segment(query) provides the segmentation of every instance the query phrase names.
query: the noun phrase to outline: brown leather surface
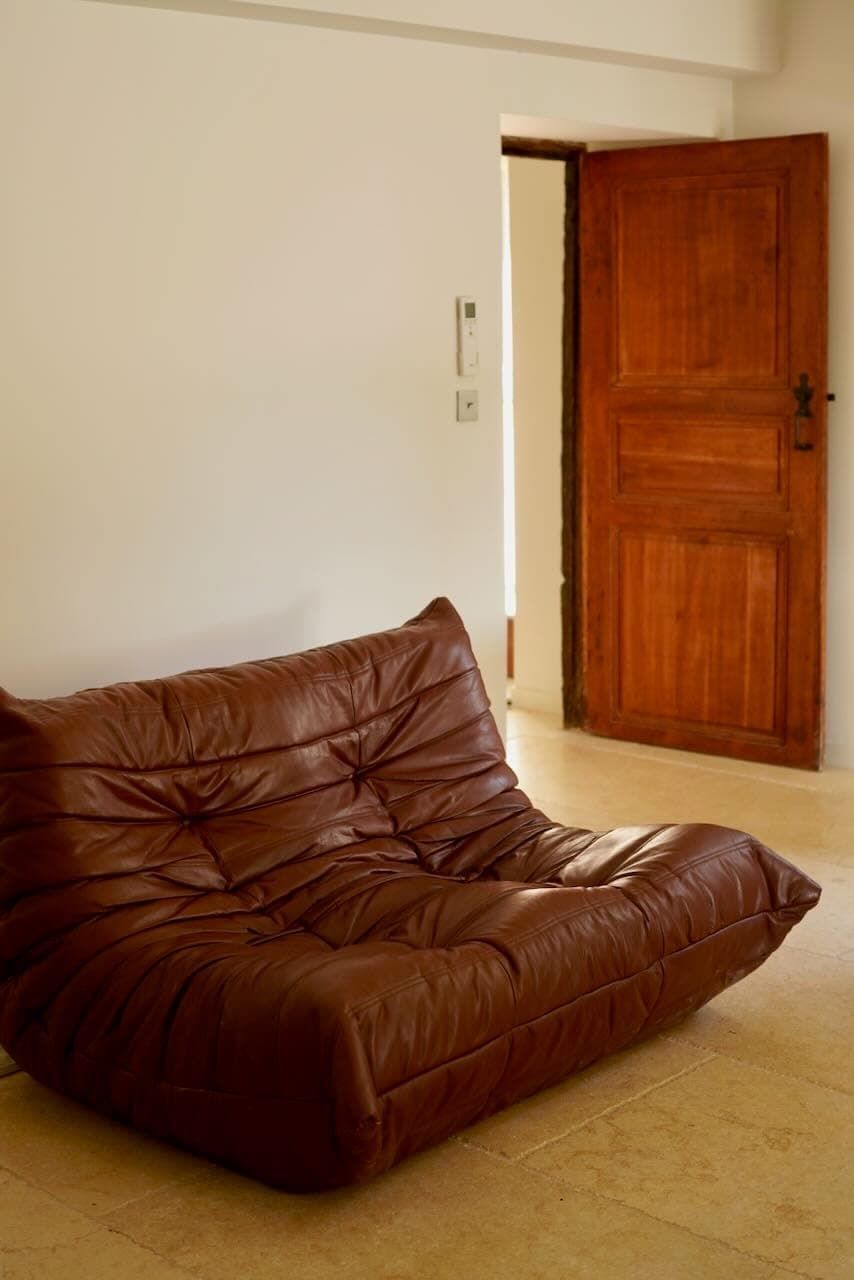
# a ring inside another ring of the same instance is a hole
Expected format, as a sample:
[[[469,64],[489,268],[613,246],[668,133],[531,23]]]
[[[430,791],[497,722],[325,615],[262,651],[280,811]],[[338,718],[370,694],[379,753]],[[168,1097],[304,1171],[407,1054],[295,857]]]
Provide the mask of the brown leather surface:
[[[0,695],[0,1042],[33,1077],[98,1109],[279,1186],[305,1190],[355,1181],[682,1016],[760,964],[819,897],[818,885],[748,835],[712,826],[638,827],[598,835],[554,825],[516,788],[463,625],[449,602],[437,599],[418,618],[395,630],[288,657],[95,690],[41,702]]]

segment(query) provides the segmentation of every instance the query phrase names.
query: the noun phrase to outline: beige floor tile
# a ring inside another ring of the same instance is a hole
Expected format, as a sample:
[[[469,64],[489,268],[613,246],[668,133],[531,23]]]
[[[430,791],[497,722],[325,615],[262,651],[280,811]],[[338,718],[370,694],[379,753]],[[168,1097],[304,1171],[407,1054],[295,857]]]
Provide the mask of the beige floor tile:
[[[638,762],[645,761],[658,768],[663,765],[668,770],[681,767],[702,769],[722,775],[722,786],[726,785],[727,776],[748,780],[775,783],[789,789],[797,789],[826,794],[842,794],[854,802],[854,770],[831,767],[816,771],[753,762],[603,737],[578,729],[563,730],[560,716],[511,708],[508,712],[507,740],[526,739],[548,739],[580,747],[588,757],[605,754]]]
[[[850,1211],[854,1192],[854,1099],[742,1064],[717,1058],[637,1101],[614,1111],[531,1155],[524,1163],[545,1172],[567,1186],[601,1194],[821,1280],[849,1280],[854,1274],[854,1220]]]
[[[831,851],[827,855],[828,858],[832,858],[834,862],[847,867],[854,867],[854,849],[840,850],[835,852]]]
[[[665,1280],[771,1280],[774,1268],[636,1212],[583,1194],[568,1193],[552,1181],[469,1148],[450,1143],[414,1159],[363,1187],[314,1197],[289,1197],[220,1171],[194,1183],[140,1201],[107,1217],[128,1235],[211,1280],[294,1280],[461,1280],[561,1280],[583,1276],[595,1280]]]
[[[461,1140],[514,1160],[534,1148],[576,1128],[598,1115],[660,1085],[665,1081],[708,1060],[709,1053],[659,1036],[623,1052],[604,1059],[556,1087],[535,1095],[466,1130],[459,1136]]]
[[[528,736],[562,738],[566,735],[560,715],[541,712],[529,712],[520,708],[509,707],[507,713],[506,741],[509,742],[517,738]]]
[[[574,731],[561,733],[549,721],[538,735],[535,713],[525,713],[524,731],[508,742],[508,757],[524,788],[551,817],[571,825],[596,829],[661,822],[711,822],[750,831],[779,852],[796,860],[819,856],[835,864],[854,867],[854,771],[835,770],[823,775],[730,761],[598,739]]]
[[[784,945],[758,970],[717,997],[711,1003],[668,1033],[675,1041],[690,1044],[854,1095],[852,1056],[854,1049],[854,963],[816,955]]]
[[[833,857],[834,861],[841,865],[854,868],[854,851],[846,853],[832,854],[828,855],[829,857]]]
[[[21,1073],[0,1081],[0,1166],[41,1187],[64,1204],[85,1214],[103,1213],[137,1197],[184,1178],[198,1175],[198,1161],[188,1154],[155,1141],[131,1129],[119,1125],[49,1091]]]
[[[58,1203],[47,1194],[6,1172],[0,1172],[0,1279],[5,1280],[117,1280],[188,1280],[186,1272],[115,1232]]]
[[[817,906],[809,912],[789,936],[785,944],[788,949],[794,947],[830,957],[842,957],[854,948],[854,866],[849,867],[811,857],[802,857],[800,861],[803,869],[822,886],[822,896]]]
[[[817,793],[744,781],[729,789],[720,797],[720,808],[725,823],[750,831],[780,853],[797,861],[815,856],[844,865],[854,865],[854,801],[847,795]]]

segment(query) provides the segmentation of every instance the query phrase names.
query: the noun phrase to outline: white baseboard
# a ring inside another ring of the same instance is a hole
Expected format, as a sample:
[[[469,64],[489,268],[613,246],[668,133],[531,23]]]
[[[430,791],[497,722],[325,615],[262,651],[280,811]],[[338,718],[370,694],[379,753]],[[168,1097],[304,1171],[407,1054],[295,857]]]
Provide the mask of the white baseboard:
[[[562,714],[562,695],[560,690],[550,690],[526,687],[514,683],[511,693],[512,708],[558,714]]]
[[[828,742],[825,748],[825,764],[830,767],[849,769],[854,768],[854,749],[850,743]]]

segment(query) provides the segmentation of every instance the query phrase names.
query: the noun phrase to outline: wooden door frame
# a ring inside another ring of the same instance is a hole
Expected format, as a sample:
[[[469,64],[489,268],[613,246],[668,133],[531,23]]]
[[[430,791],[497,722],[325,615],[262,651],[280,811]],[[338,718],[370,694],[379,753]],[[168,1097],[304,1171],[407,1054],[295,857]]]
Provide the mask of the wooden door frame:
[[[579,245],[578,205],[580,165],[587,144],[507,136],[502,138],[502,155],[564,162],[565,189],[562,351],[561,488],[561,644],[563,722],[565,728],[583,725],[585,716],[581,621],[582,599],[581,579],[580,458],[578,424],[578,336],[579,300],[578,283]]]

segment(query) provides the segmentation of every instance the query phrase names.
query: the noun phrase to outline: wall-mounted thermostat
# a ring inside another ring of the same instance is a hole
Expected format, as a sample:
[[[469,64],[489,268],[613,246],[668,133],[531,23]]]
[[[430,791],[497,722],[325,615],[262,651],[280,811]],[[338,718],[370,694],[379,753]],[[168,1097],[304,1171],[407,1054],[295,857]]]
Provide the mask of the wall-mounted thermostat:
[[[462,376],[476,375],[479,371],[477,311],[475,299],[471,297],[457,297],[457,325],[458,341],[457,345],[458,365],[458,373]]]

